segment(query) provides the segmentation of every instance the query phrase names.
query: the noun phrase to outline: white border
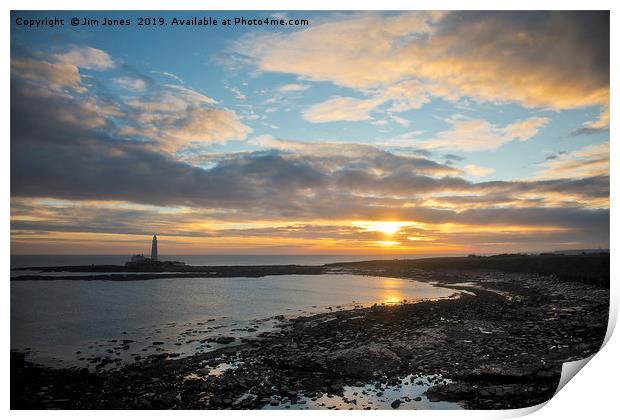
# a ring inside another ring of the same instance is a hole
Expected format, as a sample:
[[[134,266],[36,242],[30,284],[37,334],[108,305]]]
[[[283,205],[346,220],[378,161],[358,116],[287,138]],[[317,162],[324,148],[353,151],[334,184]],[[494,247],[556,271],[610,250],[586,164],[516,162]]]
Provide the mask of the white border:
[[[414,2],[403,0],[360,0],[356,1],[310,0],[299,1],[273,0],[254,1],[248,0],[211,1],[179,0],[158,2],[151,0],[110,0],[98,3],[73,0],[60,0],[53,3],[41,0],[4,0],[1,5],[5,12],[0,35],[2,52],[2,111],[0,115],[3,130],[2,143],[1,187],[4,200],[2,207],[2,225],[4,232],[0,257],[6,274],[2,289],[4,301],[2,345],[7,352],[10,347],[9,312],[9,290],[8,272],[10,265],[10,163],[9,140],[10,120],[9,116],[10,42],[9,10],[246,10],[404,10],[408,9],[435,10],[611,10],[611,88],[611,109],[616,110],[617,85],[613,70],[618,68],[616,55],[618,34],[616,14],[619,2],[599,0],[580,1],[562,0],[505,0],[499,1],[479,0],[422,0]],[[618,297],[616,279],[619,265],[612,259],[611,271],[612,279],[610,314],[611,320],[605,347],[588,363],[586,367],[540,410],[536,411],[530,418],[535,419],[560,418],[564,419],[611,418],[613,411],[617,413],[615,383],[620,374],[618,357],[620,347],[617,337],[610,336],[618,311]],[[377,418],[413,416],[427,418],[511,418],[530,413],[536,409],[485,412],[477,411],[454,412],[424,411],[357,411],[323,412],[293,411],[294,416],[309,418],[325,416]],[[235,418],[251,416],[258,418],[288,418],[292,412],[219,412],[185,411],[174,415],[190,418],[204,417]],[[14,412],[9,414],[16,418],[26,418],[42,416],[61,419],[82,417],[85,413],[72,411],[52,412]],[[168,412],[152,412],[144,413],[95,411],[87,414],[94,419],[103,419],[110,416],[119,417],[147,415],[155,419],[161,419],[172,414]],[[9,359],[7,353],[2,359],[3,380],[1,389],[5,409],[9,410]],[[615,250],[618,241],[615,208],[611,210],[611,239],[610,248]],[[618,147],[611,141],[611,169],[617,160]],[[619,196],[617,183],[611,182],[611,202]],[[616,118],[611,119],[611,132],[615,133],[617,127]]]

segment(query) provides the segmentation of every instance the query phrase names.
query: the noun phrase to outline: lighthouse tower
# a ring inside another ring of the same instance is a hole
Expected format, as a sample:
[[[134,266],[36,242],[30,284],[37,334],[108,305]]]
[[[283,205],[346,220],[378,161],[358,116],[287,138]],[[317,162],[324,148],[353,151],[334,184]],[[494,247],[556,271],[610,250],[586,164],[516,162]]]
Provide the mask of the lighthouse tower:
[[[157,237],[158,236],[154,235],[152,241],[151,256],[151,260],[153,261],[157,261],[158,259],[158,252],[157,241]]]

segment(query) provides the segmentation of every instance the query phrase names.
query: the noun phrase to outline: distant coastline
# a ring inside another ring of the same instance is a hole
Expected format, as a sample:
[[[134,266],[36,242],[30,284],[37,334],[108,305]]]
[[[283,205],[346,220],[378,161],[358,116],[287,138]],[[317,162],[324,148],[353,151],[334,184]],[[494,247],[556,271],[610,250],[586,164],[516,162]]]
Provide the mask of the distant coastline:
[[[15,267],[11,271],[37,271],[37,274],[17,275],[11,277],[11,281],[39,280],[57,280],[66,278],[44,274],[63,272],[96,274],[73,275],[68,277],[72,280],[93,280],[126,281],[171,278],[228,277],[261,277],[271,275],[310,274],[321,275],[340,271],[361,274],[383,275],[398,277],[405,276],[413,270],[485,270],[557,276],[559,280],[579,282],[608,288],[610,275],[610,256],[609,252],[589,253],[576,254],[545,253],[536,255],[522,254],[502,254],[490,256],[445,257],[410,259],[376,260],[331,263],[317,266],[292,264],[284,265],[219,266],[167,265],[165,261],[155,264],[141,266],[109,265],[48,266],[40,267]]]

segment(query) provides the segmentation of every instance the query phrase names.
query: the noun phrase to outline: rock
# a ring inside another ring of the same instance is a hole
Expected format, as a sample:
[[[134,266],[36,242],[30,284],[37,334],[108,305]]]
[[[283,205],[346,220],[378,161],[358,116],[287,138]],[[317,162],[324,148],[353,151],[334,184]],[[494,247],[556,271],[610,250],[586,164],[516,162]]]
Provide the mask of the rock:
[[[175,403],[177,398],[177,393],[174,391],[170,391],[164,393],[159,396],[158,400],[162,402],[163,404],[167,406],[171,405]]]
[[[219,344],[228,344],[233,342],[237,340],[236,339],[235,337],[225,336],[215,337],[214,341]]]
[[[328,357],[327,364],[328,368],[341,374],[353,376],[371,376],[374,372],[379,371],[386,373],[394,372],[398,371],[402,363],[398,355],[384,346],[375,343],[371,343],[354,348],[336,350]]]
[[[462,382],[464,383],[454,383],[438,385],[433,386],[426,391],[427,398],[432,402],[435,402],[443,400],[448,401],[456,401],[462,399],[466,399],[475,396],[477,389],[475,385]]]
[[[442,399],[438,396],[434,395],[428,395],[427,398],[429,402],[440,402],[441,400]]]
[[[399,408],[401,404],[401,400],[397,399],[391,403],[391,407],[394,409],[398,409]]]
[[[340,394],[343,390],[343,386],[339,384],[333,384],[329,386],[329,390],[335,394]]]

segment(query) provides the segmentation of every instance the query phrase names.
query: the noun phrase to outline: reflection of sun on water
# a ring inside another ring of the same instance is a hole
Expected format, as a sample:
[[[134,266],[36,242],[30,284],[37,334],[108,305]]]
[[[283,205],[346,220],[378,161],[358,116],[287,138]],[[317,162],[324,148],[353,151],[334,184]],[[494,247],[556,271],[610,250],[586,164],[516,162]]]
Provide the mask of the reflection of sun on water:
[[[388,278],[382,278],[381,281],[380,287],[382,290],[382,295],[381,302],[388,304],[399,303],[403,301],[404,297],[400,288],[402,282],[396,279]]]
[[[397,291],[389,291],[386,295],[386,297],[381,301],[387,304],[391,304],[400,303],[402,302],[404,298],[400,295],[399,295]]]

